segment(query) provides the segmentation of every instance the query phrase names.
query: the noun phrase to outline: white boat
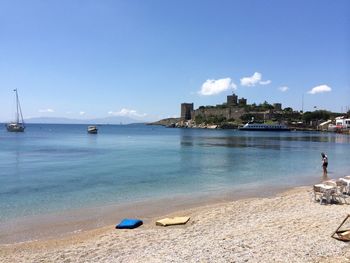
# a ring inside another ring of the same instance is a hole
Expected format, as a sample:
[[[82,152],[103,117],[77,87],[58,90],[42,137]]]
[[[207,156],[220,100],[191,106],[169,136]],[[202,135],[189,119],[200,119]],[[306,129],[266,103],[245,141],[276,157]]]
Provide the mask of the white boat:
[[[286,125],[282,124],[274,124],[258,123],[254,123],[254,119],[251,119],[253,120],[249,122],[242,127],[239,128],[239,130],[252,131],[290,131],[290,130]]]
[[[87,132],[90,134],[97,134],[98,130],[99,129],[95,126],[88,126]]]
[[[15,92],[16,102],[16,121],[6,124],[7,131],[10,132],[24,132],[25,126],[24,122],[21,108],[20,103],[18,97],[17,89],[15,89],[14,92]]]

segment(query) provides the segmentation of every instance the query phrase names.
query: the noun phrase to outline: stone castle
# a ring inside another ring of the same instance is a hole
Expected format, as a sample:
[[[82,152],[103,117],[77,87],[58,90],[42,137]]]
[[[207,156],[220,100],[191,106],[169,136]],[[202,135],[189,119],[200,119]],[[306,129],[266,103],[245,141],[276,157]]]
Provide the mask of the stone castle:
[[[227,99],[226,103],[214,106],[200,106],[198,109],[194,110],[194,103],[181,103],[181,118],[183,121],[194,120],[198,117],[201,117],[205,119],[212,117],[222,117],[228,120],[234,120],[241,119],[242,115],[247,114],[246,105],[247,107],[247,99],[243,98],[238,98],[237,94],[227,95]],[[282,110],[282,103],[274,103],[273,105],[274,109],[267,112],[253,112],[256,114],[264,115],[264,118],[269,119],[273,117],[274,113]]]

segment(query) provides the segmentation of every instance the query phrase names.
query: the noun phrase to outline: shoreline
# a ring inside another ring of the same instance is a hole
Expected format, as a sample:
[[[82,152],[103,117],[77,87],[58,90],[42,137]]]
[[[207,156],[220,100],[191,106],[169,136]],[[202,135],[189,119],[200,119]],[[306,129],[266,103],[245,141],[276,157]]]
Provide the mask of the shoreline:
[[[116,224],[124,218],[138,218],[147,223],[153,218],[163,216],[175,212],[219,203],[235,201],[248,198],[252,198],[271,197],[288,190],[307,185],[311,185],[320,182],[323,178],[313,175],[311,176],[305,176],[304,180],[296,182],[289,181],[288,184],[278,183],[273,181],[249,183],[241,185],[237,185],[233,188],[229,189],[216,189],[203,193],[179,194],[169,197],[159,197],[130,202],[123,204],[110,203],[102,206],[96,206],[67,210],[56,212],[31,216],[27,216],[9,219],[5,221],[0,221],[0,245],[12,245],[18,243],[64,238],[78,233],[97,229]]]
[[[212,193],[179,195],[166,198],[163,197],[154,199],[150,199],[122,204],[110,204],[102,206],[90,207],[39,215],[22,217],[10,219],[4,222],[0,222],[0,245],[13,245],[21,243],[41,241],[64,238],[79,233],[98,229],[117,224],[124,218],[133,217],[142,219],[145,223],[149,223],[154,218],[178,212],[209,205],[213,205],[250,198],[272,197],[280,193],[303,185],[282,186],[282,185],[258,185],[245,186],[243,189],[228,190],[214,194]],[[264,188],[263,193],[260,188]]]
[[[350,256],[350,252],[345,243],[330,238],[331,234],[350,210],[350,206],[345,205],[321,205],[310,200],[310,186],[302,186],[280,191],[271,195],[262,197],[245,197],[233,201],[223,200],[219,202],[182,209],[163,214],[163,216],[187,215],[192,219],[184,226],[164,227],[155,226],[155,221],[162,215],[147,218],[142,226],[133,230],[116,230],[112,224],[91,230],[76,233],[58,238],[4,245],[0,245],[0,262],[37,262],[41,260],[48,262],[92,262],[96,261],[107,262],[113,261],[140,262],[162,262],[166,261],[179,262],[187,261],[222,262],[232,261],[243,262],[269,262],[272,258],[278,262],[288,261],[299,262],[341,262]]]

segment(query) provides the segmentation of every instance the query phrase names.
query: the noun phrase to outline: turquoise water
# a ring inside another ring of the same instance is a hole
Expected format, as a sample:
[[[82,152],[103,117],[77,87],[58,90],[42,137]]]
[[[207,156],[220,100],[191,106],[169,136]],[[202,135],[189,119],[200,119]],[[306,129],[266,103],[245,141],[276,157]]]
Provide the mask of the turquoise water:
[[[326,152],[329,157],[329,177],[339,177],[349,174],[350,136],[326,133],[304,132],[248,132],[228,130],[168,129],[162,127],[139,125],[105,125],[99,127],[99,135],[87,135],[85,125],[28,125],[24,133],[8,133],[2,125],[0,129],[0,220],[4,220],[79,208],[177,196],[187,194],[195,195],[204,193],[213,195],[226,191],[233,191],[251,188],[267,191],[270,186],[280,186],[287,187],[315,182],[321,179],[322,173],[320,152]]]

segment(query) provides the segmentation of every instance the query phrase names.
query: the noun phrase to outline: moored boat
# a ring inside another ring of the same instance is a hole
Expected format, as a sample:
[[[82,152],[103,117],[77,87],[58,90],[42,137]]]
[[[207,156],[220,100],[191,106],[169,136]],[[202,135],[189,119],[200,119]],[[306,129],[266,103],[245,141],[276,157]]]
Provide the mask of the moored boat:
[[[253,123],[250,123],[246,124],[242,127],[239,128],[239,130],[258,131],[290,131],[290,130],[286,125],[280,124],[263,124]]]
[[[16,101],[16,121],[9,123],[6,124],[7,131],[10,132],[24,132],[25,126],[24,122],[21,108],[20,103],[18,97],[17,89],[14,89]]]
[[[98,130],[99,129],[95,126],[88,126],[87,132],[90,134],[97,134]]]
[[[251,119],[253,120],[247,123],[242,127],[239,128],[239,130],[250,131],[290,131],[290,130],[286,125],[282,124],[272,124],[260,123],[256,123],[255,124],[254,119]]]

